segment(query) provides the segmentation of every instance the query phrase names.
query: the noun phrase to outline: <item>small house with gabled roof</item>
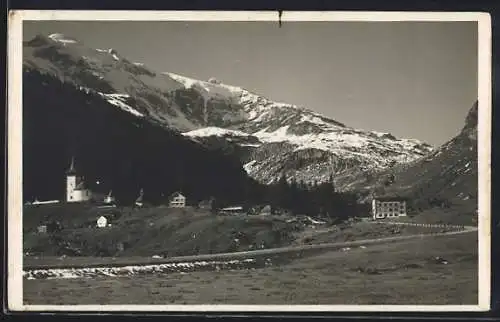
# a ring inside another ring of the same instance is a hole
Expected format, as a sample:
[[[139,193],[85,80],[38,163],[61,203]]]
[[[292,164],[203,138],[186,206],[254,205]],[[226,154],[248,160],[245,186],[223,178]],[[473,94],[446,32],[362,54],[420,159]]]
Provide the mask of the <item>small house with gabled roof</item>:
[[[170,195],[170,196],[168,199],[168,203],[169,207],[176,208],[182,208],[186,207],[186,198],[181,192],[177,191]]]
[[[176,208],[184,208],[186,205],[186,197],[180,192],[175,192],[169,196],[169,207]]]

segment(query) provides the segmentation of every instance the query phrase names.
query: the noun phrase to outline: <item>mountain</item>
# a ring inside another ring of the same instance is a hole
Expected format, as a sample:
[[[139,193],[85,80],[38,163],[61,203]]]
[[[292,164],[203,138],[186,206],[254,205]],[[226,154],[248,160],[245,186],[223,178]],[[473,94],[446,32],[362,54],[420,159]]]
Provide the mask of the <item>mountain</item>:
[[[104,193],[112,190],[119,202],[126,204],[133,202],[142,188],[146,203],[164,202],[170,193],[180,190],[188,196],[191,204],[214,195],[221,204],[248,200],[246,192],[258,189],[259,185],[247,175],[238,159],[217,150],[211,150],[170,129],[161,126],[120,108],[98,93],[84,91],[74,84],[62,82],[51,75],[43,74],[35,70],[25,70],[23,74],[23,190],[24,200],[49,200],[65,198],[65,173],[73,156],[76,161],[76,168],[93,191]]]
[[[367,190],[378,195],[398,195],[410,198],[412,210],[420,211],[436,207],[447,209],[453,209],[465,213],[473,213],[477,209],[478,187],[478,155],[477,144],[478,105],[476,101],[467,114],[463,128],[456,136],[426,156],[405,165],[398,165],[388,171],[378,173],[369,180],[364,179],[352,183],[352,189],[359,190]],[[390,175],[393,179],[393,183],[389,183],[385,180]]]
[[[183,83],[187,90],[195,90],[203,95],[205,102],[214,99],[221,101],[225,99],[228,103],[219,109],[206,111],[206,126],[182,134],[207,144],[211,144],[216,140],[225,139],[231,145],[238,144],[244,152],[240,156],[248,173],[261,182],[268,183],[276,182],[282,175],[307,182],[327,180],[333,172],[339,188],[348,183],[353,174],[386,168],[395,164],[410,162],[432,151],[432,146],[417,140],[407,139],[398,139],[389,133],[383,133],[356,129],[304,108],[289,104],[275,102],[239,87],[226,85],[212,79],[206,82],[168,73],[173,78]],[[223,117],[214,117],[213,113],[221,113]]]
[[[302,107],[274,101],[240,87],[225,84],[215,78],[204,81],[194,79],[168,72],[153,71],[144,64],[129,61],[114,49],[92,49],[77,41],[60,33],[47,36],[40,35],[24,43],[23,54],[24,69],[48,74],[66,83],[73,83],[82,91],[98,95],[109,103],[139,119],[144,119],[165,128],[177,131],[188,139],[202,144],[213,150],[222,150],[237,156],[250,176],[266,184],[274,182],[282,176],[307,181],[324,181],[334,173],[338,189],[346,188],[356,176],[411,162],[432,152],[432,147],[426,143],[410,139],[399,139],[390,134],[356,129]]]

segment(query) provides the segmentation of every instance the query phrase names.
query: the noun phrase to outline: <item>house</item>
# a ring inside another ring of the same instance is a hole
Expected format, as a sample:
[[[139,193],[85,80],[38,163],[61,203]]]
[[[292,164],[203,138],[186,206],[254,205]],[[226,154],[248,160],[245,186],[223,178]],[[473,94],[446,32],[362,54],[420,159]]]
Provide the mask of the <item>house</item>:
[[[186,197],[179,192],[176,192],[171,195],[170,194],[169,203],[169,207],[176,208],[184,208],[186,205]]]
[[[115,198],[112,196],[112,192],[111,190],[105,198],[104,198],[103,202],[106,204],[113,204],[115,202]]]
[[[247,214],[252,215],[259,215],[264,216],[271,215],[272,213],[272,209],[270,205],[255,205],[257,206],[252,206],[247,210]]]
[[[47,233],[47,225],[41,225],[37,227],[38,234],[39,233]]]
[[[214,198],[213,197],[208,200],[203,200],[198,204],[198,208],[201,209],[211,210],[214,202]]]
[[[225,214],[230,215],[239,214],[243,213],[243,207],[239,206],[234,206],[232,207],[228,207],[220,209],[219,212],[221,214]]]
[[[69,168],[66,173],[66,202],[78,202],[87,201],[91,199],[92,195],[91,190],[87,189],[83,177],[78,176],[74,164],[74,158],[72,158],[71,164]]]
[[[372,199],[372,216],[374,220],[378,219],[399,217],[407,215],[407,203],[404,198],[396,197],[379,197]]]
[[[264,216],[271,215],[271,212],[272,210],[270,205],[267,205],[265,206],[260,210],[259,215]]]
[[[99,228],[103,228],[107,226],[108,222],[107,218],[103,216],[100,216],[97,220],[97,227]]]

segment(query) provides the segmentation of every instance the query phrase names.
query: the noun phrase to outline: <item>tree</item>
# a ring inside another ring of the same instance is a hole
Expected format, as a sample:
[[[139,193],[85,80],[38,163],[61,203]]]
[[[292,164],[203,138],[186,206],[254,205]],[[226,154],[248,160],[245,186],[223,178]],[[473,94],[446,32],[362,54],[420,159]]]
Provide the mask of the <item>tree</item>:
[[[219,206],[216,198],[212,197],[210,199],[210,209],[212,213],[212,214],[216,214],[218,211],[220,207]]]
[[[335,192],[335,185],[333,175],[332,173],[329,178],[329,183],[331,187],[332,192]]]

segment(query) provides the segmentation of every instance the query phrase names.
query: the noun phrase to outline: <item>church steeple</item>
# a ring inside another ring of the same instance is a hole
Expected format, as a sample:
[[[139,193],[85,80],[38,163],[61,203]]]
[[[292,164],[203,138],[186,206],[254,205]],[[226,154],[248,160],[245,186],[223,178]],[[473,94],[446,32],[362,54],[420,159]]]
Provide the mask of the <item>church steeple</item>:
[[[74,155],[71,160],[70,168],[67,170],[66,174],[69,175],[76,175],[76,170],[74,164]]]

